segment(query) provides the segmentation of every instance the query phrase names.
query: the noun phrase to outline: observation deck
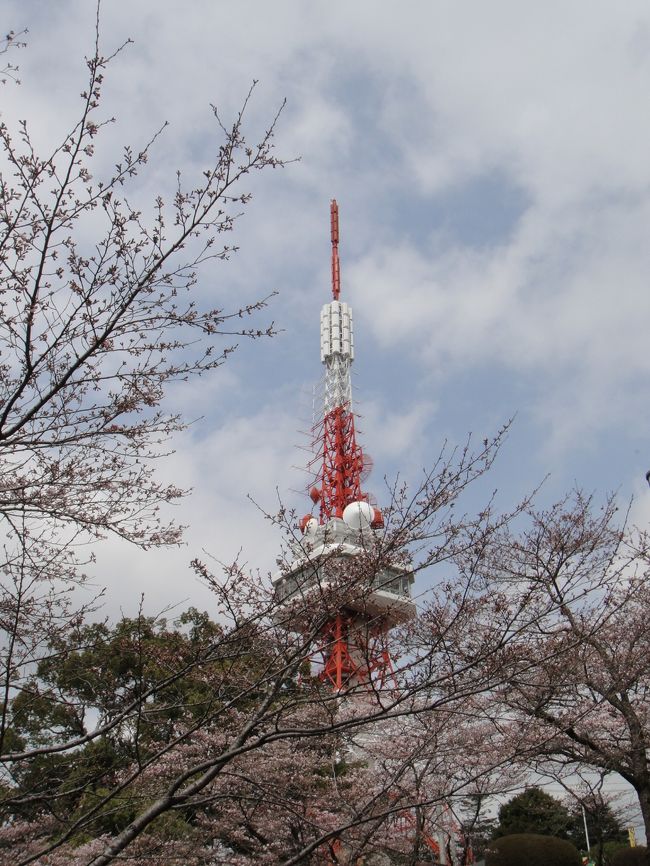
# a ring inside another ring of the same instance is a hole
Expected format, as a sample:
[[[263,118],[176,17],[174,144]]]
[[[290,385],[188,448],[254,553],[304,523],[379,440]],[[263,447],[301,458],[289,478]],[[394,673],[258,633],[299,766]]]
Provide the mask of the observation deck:
[[[374,531],[368,526],[352,526],[344,519],[334,517],[319,526],[316,521],[306,527],[302,540],[291,546],[295,559],[285,568],[272,577],[277,601],[287,605],[298,601],[317,604],[318,595],[336,588],[340,589],[343,607],[350,612],[380,620],[384,628],[389,629],[414,617],[417,608],[411,597],[411,589],[415,578],[408,568],[395,564],[386,564],[377,569],[373,568]]]

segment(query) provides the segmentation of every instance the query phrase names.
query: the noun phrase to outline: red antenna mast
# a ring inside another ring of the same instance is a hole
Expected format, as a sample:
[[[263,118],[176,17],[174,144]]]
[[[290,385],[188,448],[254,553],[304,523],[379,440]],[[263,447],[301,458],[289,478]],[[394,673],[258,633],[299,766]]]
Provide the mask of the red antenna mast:
[[[332,284],[332,294],[334,300],[339,300],[340,290],[340,269],[338,249],[339,237],[339,230],[338,207],[336,200],[332,199],[330,206],[331,240],[332,248],[331,272]]]

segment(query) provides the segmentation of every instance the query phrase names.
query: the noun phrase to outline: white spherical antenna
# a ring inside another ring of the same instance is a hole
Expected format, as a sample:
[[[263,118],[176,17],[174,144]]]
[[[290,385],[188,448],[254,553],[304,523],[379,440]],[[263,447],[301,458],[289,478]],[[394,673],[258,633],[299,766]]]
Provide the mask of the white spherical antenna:
[[[318,527],[318,520],[314,517],[312,517],[306,522],[304,530],[305,534],[310,535],[314,535]]]
[[[344,510],[342,517],[346,524],[352,529],[359,530],[369,528],[374,518],[374,509],[370,504],[364,501],[351,502]]]

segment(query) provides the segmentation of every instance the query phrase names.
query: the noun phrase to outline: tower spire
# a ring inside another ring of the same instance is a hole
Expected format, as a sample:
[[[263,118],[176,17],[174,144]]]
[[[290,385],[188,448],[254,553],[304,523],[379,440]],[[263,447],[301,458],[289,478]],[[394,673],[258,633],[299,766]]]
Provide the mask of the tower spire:
[[[330,205],[330,217],[332,252],[332,301],[324,305],[321,312],[321,360],[325,367],[325,393],[322,435],[322,463],[320,473],[320,487],[317,498],[320,502],[320,524],[334,517],[342,518],[345,508],[352,502],[368,501],[361,489],[361,479],[364,467],[364,455],[356,440],[354,414],[352,408],[351,365],[354,359],[354,343],[352,311],[347,303],[340,301],[339,225],[338,205],[334,198]],[[373,511],[373,524],[380,525],[381,515]]]
[[[330,206],[331,244],[332,244],[331,265],[332,294],[335,301],[339,301],[340,291],[340,269],[338,249],[339,237],[339,228],[338,207],[336,199],[332,199]]]

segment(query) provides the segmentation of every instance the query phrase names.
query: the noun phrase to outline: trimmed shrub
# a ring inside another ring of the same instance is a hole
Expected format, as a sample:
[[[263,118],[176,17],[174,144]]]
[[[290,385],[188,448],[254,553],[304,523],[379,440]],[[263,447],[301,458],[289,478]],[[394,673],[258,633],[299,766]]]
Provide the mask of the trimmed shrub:
[[[626,848],[617,852],[613,857],[611,861],[612,866],[645,866],[650,862],[648,859],[648,849],[644,846],[638,846],[634,848]]]
[[[622,842],[612,841],[611,840],[603,843],[602,847],[603,853],[603,859],[602,857],[603,866],[612,866],[612,862],[614,857],[619,851],[623,851],[629,849],[629,841]],[[591,858],[595,863],[599,863],[599,855],[600,853],[598,845],[593,845],[591,851]]]
[[[486,851],[486,866],[581,866],[581,857],[574,845],[569,842],[553,837],[534,834],[513,834],[508,836],[501,837],[490,842]]]

